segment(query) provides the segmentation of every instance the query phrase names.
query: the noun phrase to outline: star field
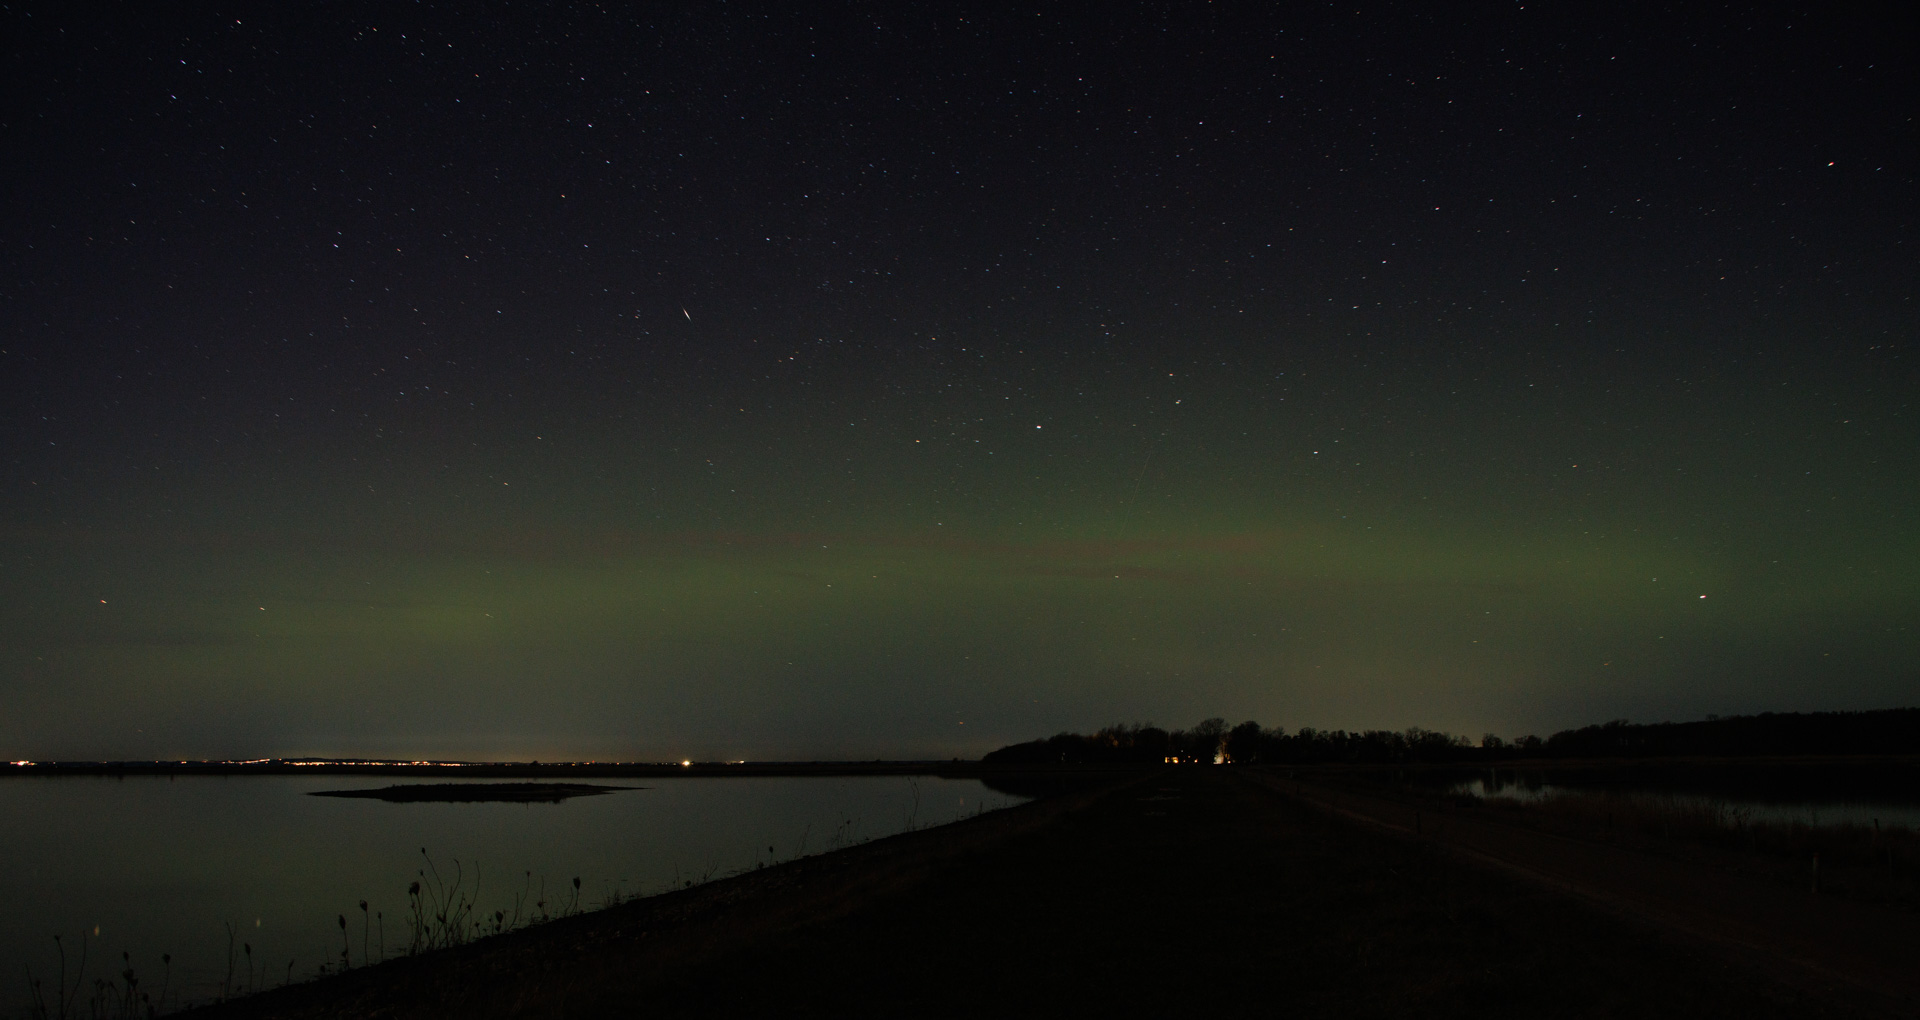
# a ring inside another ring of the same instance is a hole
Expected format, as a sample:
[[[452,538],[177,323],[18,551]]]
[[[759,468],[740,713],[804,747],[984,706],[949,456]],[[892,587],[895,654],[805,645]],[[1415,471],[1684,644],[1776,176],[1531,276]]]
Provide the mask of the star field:
[[[1605,719],[1883,707],[1911,702],[1915,616],[1914,204],[1913,57],[1883,27],[1845,13],[1779,8],[1444,11],[1399,5],[1253,10],[1161,3],[1076,12],[964,6],[782,8],[758,3],[661,12],[582,4],[80,11],[35,3],[5,10],[0,162],[0,664],[0,741],[14,758],[379,754],[487,758],[965,756],[1045,731],[1223,715],[1267,724],[1544,732]]]

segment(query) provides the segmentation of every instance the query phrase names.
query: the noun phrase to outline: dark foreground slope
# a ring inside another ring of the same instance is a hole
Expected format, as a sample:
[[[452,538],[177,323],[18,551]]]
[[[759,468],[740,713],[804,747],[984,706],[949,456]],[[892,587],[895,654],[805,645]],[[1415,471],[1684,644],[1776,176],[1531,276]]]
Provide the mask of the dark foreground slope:
[[[1581,901],[1458,859],[1433,842],[1398,838],[1257,786],[1227,769],[1177,768],[1148,772],[1096,794],[1070,795],[518,934],[443,956],[407,960],[205,1011],[219,1017],[752,1016],[1206,1015],[1475,1016],[1483,1015],[1808,1017],[1866,1015],[1887,1003],[1803,979],[1780,983],[1750,957],[1724,955],[1705,942],[1585,906]]]

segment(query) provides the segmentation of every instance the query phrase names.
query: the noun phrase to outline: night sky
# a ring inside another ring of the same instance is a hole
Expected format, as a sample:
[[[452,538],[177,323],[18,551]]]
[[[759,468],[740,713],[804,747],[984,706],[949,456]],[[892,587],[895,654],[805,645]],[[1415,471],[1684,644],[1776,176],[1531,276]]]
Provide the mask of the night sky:
[[[1560,4],[647,5],[339,3],[230,6],[27,4],[0,9],[0,757],[37,759],[341,755],[491,759],[953,757],[1061,730],[1140,720],[1541,734],[1594,721],[1912,705],[1920,685],[1920,351],[1916,347],[1914,56],[1909,28],[1836,9]]]

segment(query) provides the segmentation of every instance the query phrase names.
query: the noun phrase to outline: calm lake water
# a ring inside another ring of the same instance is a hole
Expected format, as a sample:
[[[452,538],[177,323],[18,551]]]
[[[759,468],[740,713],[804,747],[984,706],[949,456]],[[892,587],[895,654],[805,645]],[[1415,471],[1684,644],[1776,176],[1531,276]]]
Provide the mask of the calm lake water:
[[[87,989],[95,977],[119,978],[126,952],[143,989],[160,990],[163,953],[171,956],[169,1004],[217,996],[227,974],[230,925],[235,983],[245,986],[249,945],[256,986],[304,978],[339,965],[344,941],[337,917],[346,916],[345,947],[353,964],[406,951],[410,884],[426,864],[422,847],[448,881],[458,867],[470,892],[477,874],[479,913],[527,916],[542,897],[552,913],[571,905],[578,876],[580,909],[651,893],[1015,804],[1024,799],[991,790],[978,781],[915,777],[603,779],[597,785],[643,787],[556,803],[405,803],[307,796],[311,791],[389,787],[393,778],[352,776],[6,778],[0,785],[0,904],[0,1015],[25,1012],[28,967],[50,988],[61,964],[53,936],[64,940],[70,982],[84,945]]]

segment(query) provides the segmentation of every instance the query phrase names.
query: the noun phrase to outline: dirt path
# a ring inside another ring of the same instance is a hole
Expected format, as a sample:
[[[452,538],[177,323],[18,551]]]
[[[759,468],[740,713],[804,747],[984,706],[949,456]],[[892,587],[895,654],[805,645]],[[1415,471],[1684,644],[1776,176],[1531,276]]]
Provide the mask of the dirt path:
[[[1920,1015],[1920,917],[1893,908],[1880,908],[1814,894],[1810,889],[1797,892],[1774,884],[1603,843],[1537,831],[1471,810],[1441,810],[1347,789],[1287,780],[1275,774],[1249,771],[1246,776],[1258,784],[1309,805],[1375,826],[1401,837],[1418,837],[1581,897],[1611,911],[1671,927],[1743,955],[1759,966],[1791,968],[1800,984],[1819,988],[1846,983]]]
[[[648,1017],[1281,1014],[1309,1016],[1802,1017],[1874,1015],[1873,1003],[1843,990],[1784,985],[1726,955],[1444,852],[1431,841],[1400,838],[1246,781],[1231,770],[1195,767],[1151,771],[1097,794],[1058,798],[515,934],[448,955],[403,961],[209,1011],[232,1017]]]

